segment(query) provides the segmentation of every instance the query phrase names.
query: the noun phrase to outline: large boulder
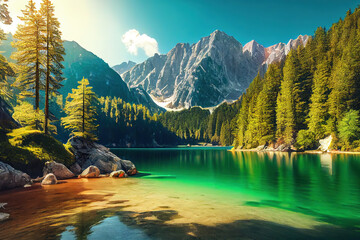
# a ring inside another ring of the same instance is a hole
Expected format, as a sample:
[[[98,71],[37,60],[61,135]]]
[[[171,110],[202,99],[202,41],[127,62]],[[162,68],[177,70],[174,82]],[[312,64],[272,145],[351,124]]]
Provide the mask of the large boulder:
[[[27,184],[31,183],[31,179],[29,175],[20,171],[15,169],[9,165],[2,162],[0,162],[0,190],[9,189],[18,187],[22,187]]]
[[[57,184],[57,179],[55,175],[51,173],[47,174],[43,180],[42,179],[41,185],[53,185]]]
[[[57,179],[66,179],[73,178],[75,175],[64,165],[63,164],[53,161],[51,162],[46,162],[43,171],[43,176],[46,176],[47,174],[52,173],[55,175]]]
[[[100,176],[100,172],[99,168],[98,168],[95,166],[90,166],[82,172],[80,176],[80,177],[85,178],[96,178]]]
[[[77,162],[81,167],[83,171],[90,166],[95,166],[99,169],[102,174],[106,174],[115,171],[122,170],[129,175],[133,175],[137,173],[135,165],[130,161],[121,159],[114,154],[107,148],[102,145],[93,142],[80,137],[73,137],[68,140],[71,146],[70,150],[74,153]]]
[[[74,164],[70,166],[70,171],[76,175],[80,175],[82,172],[82,170],[79,164],[78,163],[74,163]]]

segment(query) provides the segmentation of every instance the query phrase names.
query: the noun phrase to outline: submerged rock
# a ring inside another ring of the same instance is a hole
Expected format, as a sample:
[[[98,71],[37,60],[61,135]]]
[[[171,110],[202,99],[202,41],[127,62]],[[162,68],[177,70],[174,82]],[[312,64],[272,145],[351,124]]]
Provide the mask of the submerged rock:
[[[52,173],[48,173],[50,174],[47,174],[43,180],[42,179],[41,185],[53,185],[57,184],[57,180],[56,176]]]
[[[9,165],[2,162],[0,162],[0,190],[7,189],[15,188],[18,187],[22,187],[27,184],[31,184],[31,179],[29,175],[20,171],[15,169]]]
[[[80,177],[85,178],[98,178],[100,176],[100,172],[99,168],[98,168],[95,166],[90,166],[82,172],[80,176]]]
[[[115,171],[110,174],[110,177],[117,178],[123,178],[127,177],[127,174],[122,170],[118,170],[120,171]]]
[[[320,150],[324,152],[328,152],[330,150],[330,146],[332,142],[332,137],[331,135],[323,139],[319,140],[319,145],[320,143],[319,150]]]
[[[80,166],[83,171],[90,166],[95,166],[99,169],[101,173],[110,173],[114,171],[122,170],[129,175],[133,175],[137,173],[135,165],[130,161],[121,159],[114,154],[107,148],[102,145],[93,142],[80,137],[73,137],[68,140],[71,145],[71,150],[74,154],[77,162]]]
[[[72,178],[75,176],[73,172],[72,172],[64,165],[63,164],[53,161],[51,162],[46,162],[43,171],[43,175],[45,176],[50,173],[53,173],[56,177],[58,179],[67,179]]]

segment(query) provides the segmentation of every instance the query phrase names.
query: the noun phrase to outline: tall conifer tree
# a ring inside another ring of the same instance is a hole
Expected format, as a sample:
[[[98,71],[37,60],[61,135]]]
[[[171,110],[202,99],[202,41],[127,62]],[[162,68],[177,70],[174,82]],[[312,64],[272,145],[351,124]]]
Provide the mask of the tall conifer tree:
[[[77,89],[73,89],[71,93],[68,94],[66,103],[65,108],[65,112],[67,116],[61,119],[63,126],[67,129],[71,130],[71,136],[79,136],[91,140],[98,140],[95,133],[97,129],[96,118],[97,113],[96,110],[97,99],[87,79],[83,78],[79,83]]]
[[[44,39],[42,35],[41,30],[44,25],[43,19],[37,12],[34,1],[30,0],[24,11],[22,11],[23,15],[19,19],[23,22],[18,28],[14,36],[15,40],[12,45],[18,50],[12,54],[12,58],[17,61],[17,67],[16,71],[18,75],[15,84],[21,91],[21,97],[35,97],[35,109],[38,114],[40,107],[40,90],[43,89],[43,85],[41,81],[44,71],[42,67],[44,63],[43,53]],[[36,128],[39,128],[38,123]]]
[[[54,13],[55,10],[53,5],[50,0],[43,0],[41,6],[40,13],[43,17],[45,21],[44,30],[45,45],[46,57],[45,55],[46,60],[45,67],[46,65],[45,80],[45,125],[44,129],[46,134],[48,133],[49,107],[49,99],[51,92],[55,92],[62,86],[61,83],[64,79],[62,75],[62,70],[64,67],[61,62],[64,61],[63,55],[65,55],[65,50],[63,46],[63,42],[61,38],[60,24]]]
[[[317,67],[314,77],[314,81],[312,89],[312,93],[310,106],[308,124],[308,128],[311,132],[315,133],[315,138],[319,139],[325,136],[326,130],[326,125],[328,118],[328,108],[327,101],[329,92],[330,63],[325,56]]]

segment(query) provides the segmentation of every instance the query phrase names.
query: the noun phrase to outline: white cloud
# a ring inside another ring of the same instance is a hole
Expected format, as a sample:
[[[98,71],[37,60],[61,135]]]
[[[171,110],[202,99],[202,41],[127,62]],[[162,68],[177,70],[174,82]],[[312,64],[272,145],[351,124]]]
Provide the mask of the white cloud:
[[[159,52],[158,49],[158,43],[156,39],[152,38],[145,34],[140,34],[136,29],[132,29],[128,31],[122,36],[122,41],[125,45],[129,53],[136,55],[138,54],[138,50],[139,48],[144,50],[146,54],[146,55],[150,57]]]

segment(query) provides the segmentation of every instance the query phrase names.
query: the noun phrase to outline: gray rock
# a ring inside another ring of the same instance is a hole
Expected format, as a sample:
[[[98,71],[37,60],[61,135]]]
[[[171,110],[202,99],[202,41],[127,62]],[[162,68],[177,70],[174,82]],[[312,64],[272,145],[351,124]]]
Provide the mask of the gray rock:
[[[43,175],[45,176],[50,173],[53,173],[56,177],[56,178],[60,180],[63,179],[67,179],[72,178],[75,176],[73,172],[72,172],[64,165],[63,164],[53,161],[51,162],[46,162],[43,171]]]
[[[84,139],[79,137],[74,137],[69,140],[71,147],[71,151],[75,154],[76,162],[80,165],[82,170],[84,170],[90,166],[95,166],[99,169],[102,174],[110,173],[114,171],[122,170],[129,175],[133,175],[137,173],[135,165],[130,161],[121,159],[114,154],[107,148],[102,145]]]
[[[74,163],[74,164],[70,166],[70,171],[76,175],[80,175],[82,171],[82,170],[79,164],[78,163]]]
[[[7,189],[15,188],[18,187],[22,187],[27,184],[31,184],[31,179],[29,175],[20,171],[15,169],[9,165],[2,162],[0,162],[0,190]]]
[[[53,185],[57,184],[57,180],[56,176],[52,173],[48,173],[50,174],[47,174],[43,180],[42,179],[41,185]]]
[[[256,150],[257,151],[263,151],[267,149],[268,148],[264,145],[261,145],[257,147]]]
[[[98,178],[100,175],[100,170],[95,166],[90,166],[84,170],[81,174],[80,177],[83,178]]]

